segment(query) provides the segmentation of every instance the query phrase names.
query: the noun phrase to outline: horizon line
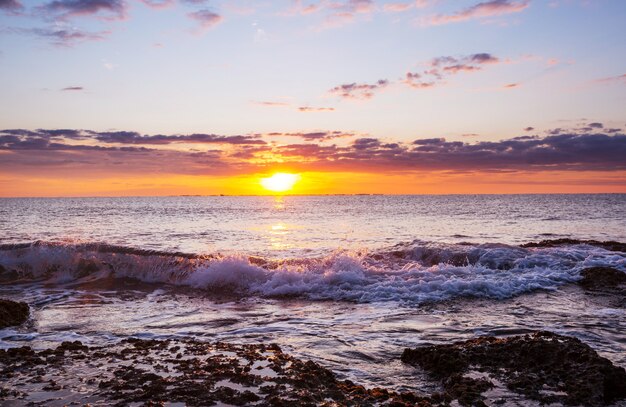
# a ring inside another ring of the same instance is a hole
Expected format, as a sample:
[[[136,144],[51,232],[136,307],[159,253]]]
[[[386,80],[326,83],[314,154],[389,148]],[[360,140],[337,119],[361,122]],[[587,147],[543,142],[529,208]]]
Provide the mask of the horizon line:
[[[626,195],[626,192],[569,192],[547,193],[520,193],[515,192],[511,193],[441,193],[405,194],[383,193],[354,193],[302,194],[186,194],[164,195],[81,195],[55,196],[0,196],[0,199],[74,199],[79,198],[86,199],[109,198],[151,198],[198,197],[286,197],[294,196],[296,197],[319,196],[473,196],[477,195],[486,196],[499,196],[508,195],[512,196],[529,195]]]

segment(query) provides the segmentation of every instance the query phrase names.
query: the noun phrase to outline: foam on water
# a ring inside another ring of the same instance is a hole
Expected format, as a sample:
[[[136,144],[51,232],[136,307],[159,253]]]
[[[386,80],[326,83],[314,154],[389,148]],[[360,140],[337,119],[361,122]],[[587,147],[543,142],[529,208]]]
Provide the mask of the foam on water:
[[[378,252],[338,250],[323,257],[274,260],[251,257],[242,254],[222,255],[197,255],[157,252],[105,245],[78,243],[69,244],[43,243],[2,247],[0,251],[0,282],[9,283],[40,281],[47,284],[72,285],[107,279],[127,278],[143,282],[186,286],[221,294],[269,297],[300,297],[315,300],[341,300],[359,302],[392,301],[413,304],[463,297],[503,299],[534,290],[553,290],[565,284],[577,281],[583,268],[594,266],[610,266],[626,271],[626,254],[583,244],[546,248],[525,248],[500,244],[445,244],[416,241]]]

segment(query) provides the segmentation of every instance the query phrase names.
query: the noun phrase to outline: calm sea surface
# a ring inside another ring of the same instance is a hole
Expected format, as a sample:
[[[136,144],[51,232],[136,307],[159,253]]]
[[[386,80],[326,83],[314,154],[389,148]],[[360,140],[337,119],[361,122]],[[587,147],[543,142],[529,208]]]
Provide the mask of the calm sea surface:
[[[464,242],[520,243],[547,238],[572,237],[605,240],[626,240],[626,194],[609,195],[463,195],[441,196],[299,196],[273,197],[185,197],[139,198],[5,199],[0,199],[0,243],[41,240],[48,241],[94,241],[140,248],[205,253],[242,251],[251,254],[278,257],[322,255],[334,249],[375,249],[416,240],[453,243]]]

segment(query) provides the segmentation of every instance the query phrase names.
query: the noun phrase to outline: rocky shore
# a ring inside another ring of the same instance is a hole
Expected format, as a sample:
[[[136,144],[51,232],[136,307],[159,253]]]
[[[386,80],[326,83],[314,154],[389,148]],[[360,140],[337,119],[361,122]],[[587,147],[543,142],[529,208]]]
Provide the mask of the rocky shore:
[[[426,346],[405,350],[401,357],[403,362],[425,372],[435,381],[441,383],[441,391],[433,393],[396,392],[381,388],[367,388],[347,380],[341,380],[331,371],[312,361],[304,361],[286,354],[275,344],[241,345],[222,343],[208,343],[190,340],[152,340],[128,339],[109,347],[88,347],[79,342],[65,342],[54,349],[36,351],[28,347],[0,350],[0,399],[3,404],[60,406],[67,405],[163,405],[167,403],[180,403],[191,406],[208,406],[218,404],[268,406],[464,406],[501,405],[512,399],[569,405],[602,406],[626,398],[626,371],[600,356],[592,349],[577,339],[546,332],[537,332],[531,335],[504,338],[484,337],[452,344]]]
[[[575,338],[540,331],[532,334],[505,338],[483,337],[453,344],[437,345],[405,350],[402,355],[402,361],[422,368],[442,383],[444,389],[462,405],[484,405],[487,391],[498,388],[505,397],[497,401],[506,402],[506,391],[523,395],[542,404],[558,403],[568,405],[601,406],[626,398],[626,371],[598,355],[592,348]]]
[[[10,301],[11,300],[0,299],[0,329],[12,326],[20,325],[25,322],[29,317],[29,307],[26,303]]]

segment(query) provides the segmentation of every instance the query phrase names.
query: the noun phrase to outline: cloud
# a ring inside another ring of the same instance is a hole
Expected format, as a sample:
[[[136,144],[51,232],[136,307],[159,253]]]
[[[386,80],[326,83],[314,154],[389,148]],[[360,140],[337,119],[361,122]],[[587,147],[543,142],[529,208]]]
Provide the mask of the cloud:
[[[510,89],[519,88],[521,85],[518,83],[511,83],[503,86],[504,89]]]
[[[48,13],[56,14],[56,18],[65,19],[78,16],[96,16],[106,20],[117,20],[126,18],[127,4],[122,0],[55,0],[40,7],[40,9]]]
[[[70,86],[68,87],[62,88],[61,91],[81,91],[85,89],[81,86]]]
[[[383,10],[386,12],[403,12],[415,8],[420,8],[424,7],[429,3],[425,0],[416,0],[409,2],[396,2],[388,3],[383,6]]]
[[[165,145],[177,143],[206,144],[259,145],[263,145],[267,143],[258,136],[239,135],[229,136],[211,134],[197,133],[186,135],[143,135],[134,131],[117,131],[101,132],[89,130],[65,129],[50,130],[46,129],[38,129],[34,131],[22,129],[8,129],[4,130],[0,130],[0,136],[7,136],[16,137],[22,141],[35,139],[61,141],[62,139],[85,140],[95,141],[107,144],[157,145]]]
[[[407,72],[404,76],[399,79],[399,82],[414,89],[425,89],[434,87],[444,83],[446,78],[463,72],[471,72],[480,71],[487,65],[500,63],[500,59],[489,53],[477,53],[459,57],[445,56],[434,58],[428,63],[427,69],[420,72]],[[386,80],[380,80],[373,84],[365,84],[352,83],[340,85],[332,88],[329,92],[347,99],[371,99],[377,92],[391,84],[391,82]],[[514,87],[512,83],[510,87]]]
[[[151,8],[158,9],[162,9],[167,8],[171,6],[175,3],[175,0],[141,0],[144,4]]]
[[[336,171],[338,167],[357,168],[370,171],[382,168],[401,170],[474,171],[497,170],[520,170],[527,171],[558,170],[589,171],[593,170],[612,171],[626,169],[626,161],[622,160],[626,153],[626,135],[622,134],[611,135],[591,133],[587,134],[563,134],[543,138],[523,137],[493,142],[468,143],[455,141],[450,142],[440,138],[420,140],[416,140],[410,145],[395,143],[383,143],[380,139],[368,138],[357,139],[349,147],[334,147],[332,151],[320,149],[318,166],[325,166]],[[296,152],[302,153],[297,147],[291,146],[278,152],[283,154]],[[308,157],[311,160],[311,151],[307,151]]]
[[[325,0],[314,2],[305,3],[301,0],[293,0],[291,6],[285,11],[279,14],[283,16],[298,16],[318,14],[319,13],[324,15],[323,22],[316,28],[324,29],[340,27],[355,21],[358,16],[366,16],[371,14],[377,9],[374,0]]]
[[[524,128],[524,131],[529,132],[535,130],[534,127],[529,127],[531,126]]]
[[[61,47],[71,47],[79,43],[90,41],[100,41],[105,39],[112,33],[109,31],[89,32],[74,28],[73,29],[41,28],[26,29],[16,28],[11,31],[20,34],[32,35],[50,41],[53,45]]]
[[[356,136],[356,134],[348,132],[336,131],[318,131],[316,132],[303,132],[287,133],[275,132],[266,134],[266,136],[275,137],[279,136],[282,137],[298,137],[303,139],[307,141],[325,141],[340,138],[347,138]]]
[[[199,23],[199,32],[202,32],[214,27],[215,26],[220,23],[223,19],[220,15],[214,12],[207,9],[205,9],[192,12],[187,14],[188,17],[195,21]]]
[[[149,145],[166,145],[176,143],[211,144],[230,144],[237,145],[241,144],[256,145],[262,145],[267,143],[256,136],[246,136],[242,135],[226,136],[212,134],[196,133],[188,135],[141,135],[137,132],[121,131],[115,132],[87,132],[100,142],[109,143]]]
[[[440,25],[461,22],[473,19],[480,18],[491,17],[508,14],[520,12],[527,8],[529,4],[529,0],[516,1],[504,0],[492,0],[490,1],[482,2],[453,14],[439,14],[431,17],[424,21],[424,25]]]
[[[626,84],[626,74],[621,74],[623,75],[607,77],[596,80],[596,82],[601,83],[617,83],[621,82],[625,84]]]
[[[298,111],[303,112],[328,112],[335,111],[335,108],[331,107],[319,107],[301,106],[303,107],[298,107]]]
[[[289,106],[289,104],[285,102],[267,101],[254,101],[253,104],[269,107],[285,107]]]
[[[45,130],[8,129],[0,131],[0,148],[3,152],[0,170],[6,171],[48,172],[58,168],[72,168],[75,174],[79,168],[108,174],[118,171],[142,175],[150,172],[183,174],[248,173],[266,170],[280,162],[298,171],[324,171],[380,173],[433,171],[458,172],[626,171],[626,133],[586,132],[564,130],[544,137],[526,135],[497,141],[449,141],[444,138],[417,139],[408,143],[338,131],[299,132],[241,136],[226,136],[203,133],[146,136],[134,131],[101,132],[88,130],[59,129]],[[281,144],[277,142],[268,143],[262,137],[299,137],[306,143]],[[338,138],[353,139],[338,145],[329,143]],[[211,149],[203,151],[199,150],[203,144],[211,144]],[[190,148],[181,143],[194,143]]]
[[[373,97],[375,93],[388,86],[390,81],[382,79],[372,84],[362,83],[361,84],[355,83],[343,84],[335,87],[329,90],[329,93],[333,94],[345,99],[369,99]]]
[[[23,5],[17,0],[0,0],[0,10],[2,10],[9,13],[15,13],[23,9]]]
[[[412,8],[414,4],[410,3],[388,3],[383,6],[383,10],[386,12],[401,12],[406,11]]]

